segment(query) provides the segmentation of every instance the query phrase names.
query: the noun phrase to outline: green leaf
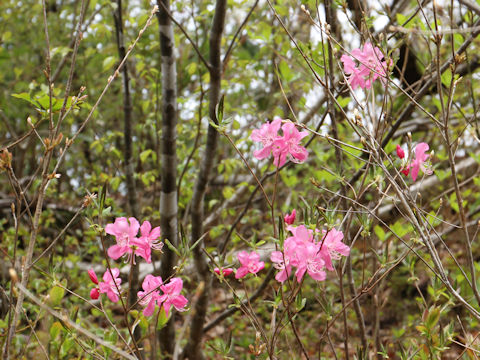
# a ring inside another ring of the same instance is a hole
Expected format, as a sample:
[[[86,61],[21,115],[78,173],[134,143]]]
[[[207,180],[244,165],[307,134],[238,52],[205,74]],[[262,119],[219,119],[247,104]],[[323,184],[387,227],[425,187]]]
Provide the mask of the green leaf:
[[[24,93],[13,94],[10,96],[17,98],[25,100],[31,103],[32,103],[32,101],[31,97],[28,93],[22,92]]]
[[[113,66],[116,62],[116,57],[114,56],[109,56],[103,60],[103,70],[106,71],[113,67]]]
[[[57,286],[55,286],[50,289],[49,293],[50,305],[54,307],[59,305],[65,294],[65,290],[61,287]]]
[[[377,236],[379,240],[384,241],[387,237],[385,231],[379,226],[377,224],[374,228],[374,232]]]
[[[63,327],[60,322],[56,321],[51,326],[49,331],[51,340],[55,340],[58,336],[63,328]]]
[[[168,239],[164,239],[166,240],[164,241],[168,248],[176,254],[177,256],[181,257],[181,255],[179,251],[174,247]]]
[[[157,330],[159,330],[163,328],[166,324],[168,321],[168,317],[167,317],[163,306],[162,306],[159,311],[157,322]]]
[[[151,153],[152,153],[154,152],[150,149],[149,149],[142,151],[140,154],[140,159],[143,164],[145,161]]]

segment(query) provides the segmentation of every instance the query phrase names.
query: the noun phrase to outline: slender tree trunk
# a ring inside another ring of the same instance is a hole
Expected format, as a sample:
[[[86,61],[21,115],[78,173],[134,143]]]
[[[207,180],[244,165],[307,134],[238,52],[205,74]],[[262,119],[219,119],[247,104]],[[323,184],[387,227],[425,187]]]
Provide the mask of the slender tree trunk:
[[[174,37],[172,23],[168,13],[170,6],[170,0],[158,0],[159,10],[158,15],[161,52],[162,100],[161,170],[161,189],[160,206],[162,238],[168,239],[175,247],[178,243],[177,204],[177,190],[176,186],[177,176],[176,134],[177,116],[177,91],[176,66],[174,52]],[[162,353],[168,356],[173,355],[175,344],[175,332],[173,317],[159,333],[159,340]],[[160,272],[163,280],[172,275],[176,259],[175,253],[165,247],[162,259]]]
[[[203,289],[195,305],[194,313],[190,329],[190,335],[189,340],[184,352],[184,356],[191,360],[205,358],[200,350],[203,336],[203,328],[208,307],[212,279],[205,256],[203,252],[204,244],[202,242],[194,248],[193,252],[196,269],[201,280],[204,284]],[[209,63],[210,78],[209,101],[209,118],[217,124],[216,107],[220,99],[221,82],[223,65],[220,57],[221,53],[220,48],[222,35],[224,28],[227,0],[217,0],[214,18],[210,34],[210,46]],[[202,159],[201,167],[198,175],[194,190],[191,207],[191,220],[192,224],[191,241],[192,244],[202,237],[203,233],[203,222],[204,214],[203,212],[205,191],[213,165],[215,157],[218,139],[218,133],[214,127],[209,125],[207,134],[206,147]]]
[[[129,78],[127,62],[126,62],[121,70],[123,81],[123,102],[124,124],[124,156],[128,203],[130,210],[132,216],[138,219],[139,214],[138,205],[138,200],[134,177],[134,171],[132,155],[132,104],[129,86]],[[114,14],[117,42],[117,46],[120,60],[124,58],[126,54],[123,31],[122,4],[122,0],[117,0],[117,8]],[[139,285],[139,273],[138,266],[134,265],[132,269],[132,282],[130,285],[130,290],[128,302],[129,306],[136,302],[136,296]]]
[[[130,214],[139,220],[139,211],[138,200],[134,176],[134,169],[132,156],[133,152],[132,137],[132,103],[129,85],[128,63],[126,61],[121,70],[123,81],[123,104],[124,126],[124,157],[128,204],[130,209]],[[123,31],[122,0],[117,0],[117,8],[114,12],[114,17],[116,32],[117,46],[120,62],[126,55],[125,44]],[[139,266],[131,263],[131,273],[129,277],[130,282],[127,303],[127,309],[136,302],[137,296],[137,292],[140,288],[139,283]],[[136,327],[134,334],[135,340],[139,341],[141,337],[140,327]],[[141,354],[136,355],[141,358]]]

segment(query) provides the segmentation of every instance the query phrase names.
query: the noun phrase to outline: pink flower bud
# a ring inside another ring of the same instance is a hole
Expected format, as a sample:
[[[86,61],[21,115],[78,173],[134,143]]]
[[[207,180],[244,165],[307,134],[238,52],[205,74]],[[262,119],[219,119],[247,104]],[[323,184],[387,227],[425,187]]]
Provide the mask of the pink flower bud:
[[[410,175],[409,174],[409,170],[410,171],[408,167],[406,168],[401,170],[402,173],[406,176]]]
[[[287,213],[284,218],[285,223],[289,225],[293,224],[295,221],[296,215],[296,211],[294,208],[291,213],[292,214],[289,214]]]
[[[90,298],[94,300],[98,299],[100,294],[98,288],[93,288],[90,293]]]
[[[219,275],[220,275],[222,272],[224,276],[227,276],[233,273],[233,269],[229,268],[223,268],[221,269],[216,267],[215,269],[214,267],[214,272]]]
[[[93,269],[89,269],[88,272],[90,278],[93,283],[98,285],[98,279]],[[97,297],[98,299],[98,296]]]
[[[405,157],[405,153],[403,149],[398,145],[396,146],[396,150],[397,156],[401,159],[403,159]]]

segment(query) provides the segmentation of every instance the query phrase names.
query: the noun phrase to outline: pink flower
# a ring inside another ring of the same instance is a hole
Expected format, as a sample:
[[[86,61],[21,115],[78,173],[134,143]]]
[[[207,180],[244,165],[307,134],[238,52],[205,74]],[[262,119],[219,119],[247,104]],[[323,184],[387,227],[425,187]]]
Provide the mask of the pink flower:
[[[106,233],[115,236],[117,244],[112,246],[108,250],[108,254],[111,258],[115,260],[119,258],[125,254],[133,254],[132,245],[132,241],[136,238],[140,225],[138,221],[133,217],[131,217],[127,220],[124,216],[116,219],[114,224],[107,224],[105,228]]]
[[[297,282],[300,283],[306,271],[315,281],[321,281],[325,280],[326,276],[326,272],[324,271],[325,265],[325,261],[320,253],[318,244],[308,242],[303,244],[303,246],[297,248],[299,261],[297,266],[297,270],[295,274],[297,278]]]
[[[423,142],[418,144],[415,148],[415,159],[410,163],[406,163],[404,162],[400,171],[406,176],[408,176],[411,169],[411,174],[413,181],[416,181],[420,170],[427,175],[432,175],[431,165],[425,163],[431,155],[426,153],[429,149],[429,145]],[[399,153],[404,155],[404,151],[401,147],[397,145],[397,156]],[[400,158],[402,159],[404,158],[399,156]]]
[[[161,251],[164,245],[159,239],[161,235],[161,231],[160,227],[155,227],[153,230],[149,221],[144,221],[140,229],[141,236],[138,238],[132,238],[131,244],[139,248],[134,252],[138,255],[144,258],[148,262],[146,263],[151,263],[151,251],[152,249]]]
[[[147,275],[142,283],[142,287],[144,291],[140,291],[137,293],[139,300],[139,305],[146,306],[143,312],[144,316],[149,316],[153,315],[155,309],[155,305],[161,305],[159,288],[163,283],[161,276],[156,277],[151,275]]]
[[[106,293],[108,297],[111,301],[116,303],[119,299],[119,295],[120,285],[122,281],[119,277],[120,271],[118,268],[111,268],[111,272],[107,269],[103,276],[103,282],[99,282],[99,293]]]
[[[282,283],[290,276],[292,268],[291,260],[291,256],[295,255],[293,250],[289,247],[295,247],[295,243],[291,241],[286,240],[284,244],[284,252],[279,251],[275,251],[271,254],[270,258],[273,263],[273,266],[278,270],[280,270],[275,277],[276,280]]]
[[[411,174],[413,180],[416,181],[420,168],[427,176],[433,174],[430,168],[425,166],[425,162],[426,162],[430,155],[424,153],[429,150],[428,144],[422,142],[417,145],[415,149],[415,158],[411,166],[412,171]]]
[[[366,76],[365,69],[361,70],[357,68],[355,63],[350,56],[344,54],[340,57],[344,65],[344,72],[349,75],[348,80],[351,86],[354,90],[359,87],[364,88],[366,87],[365,76]]]
[[[291,121],[285,122],[282,126],[282,119],[276,116],[275,119],[270,123],[263,124],[261,128],[253,130],[251,136],[252,140],[262,143],[263,148],[254,152],[254,156],[260,160],[265,158],[273,153],[275,166],[280,167],[286,162],[287,156],[292,161],[298,163],[304,162],[308,156],[308,152],[303,146],[299,145],[300,141],[309,133],[306,131],[299,132]],[[281,125],[283,135],[279,137],[278,132]]]
[[[296,215],[296,211],[294,208],[291,213],[292,214],[286,214],[284,217],[284,222],[289,225],[293,224],[295,221]]]
[[[275,144],[277,147],[273,149],[274,160],[274,164],[278,167],[283,166],[286,161],[287,155],[292,162],[298,163],[302,163],[307,159],[308,155],[308,151],[304,147],[299,144],[302,139],[308,135],[308,131],[302,131],[300,132],[292,122],[286,122],[282,127],[283,137],[275,139]]]
[[[345,54],[341,56],[341,60],[344,66],[344,72],[349,75],[348,80],[354,90],[358,87],[370,89],[375,80],[380,77],[383,83],[386,81],[388,66],[393,64],[391,59],[387,65],[387,61],[381,61],[384,59],[384,55],[378,47],[373,47],[371,43],[368,42],[364,44],[363,50],[359,49],[355,49],[351,51],[353,58]],[[354,60],[359,61],[359,66],[357,67]]]
[[[342,242],[343,236],[344,238],[343,232],[339,231],[334,228],[327,232],[323,231],[324,236],[323,241],[321,245],[320,253],[325,262],[325,267],[330,271],[334,271],[332,260],[336,260],[340,259],[341,255],[346,256],[350,255],[350,249],[347,245]]]
[[[254,141],[263,143],[263,148],[254,152],[255,157],[260,160],[265,158],[269,156],[274,146],[274,142],[278,136],[278,131],[280,128],[282,123],[282,119],[276,116],[271,123],[266,123],[262,125],[260,129],[256,129],[252,131],[251,138]]]
[[[293,267],[297,268],[295,274],[298,282],[301,282],[306,272],[316,281],[323,281],[326,277],[325,269],[332,271],[334,270],[332,260],[340,259],[340,255],[348,256],[350,252],[350,248],[346,245],[342,243],[343,233],[333,228],[328,234],[323,230],[324,238],[322,241],[315,241],[315,236],[321,231],[309,229],[304,225],[298,226],[288,226],[287,229],[293,235],[284,240],[284,251],[276,251],[272,253],[270,258],[274,267],[281,271],[275,275],[276,281],[283,282],[290,276]]]
[[[165,310],[166,315],[168,316],[170,308],[173,305],[177,311],[186,311],[185,307],[188,301],[184,296],[180,294],[183,287],[183,283],[182,279],[174,277],[170,281],[169,283],[161,286],[160,288],[164,294],[159,297],[158,301],[162,303]]]
[[[259,261],[260,257],[258,253],[254,252],[249,253],[246,251],[241,251],[237,256],[238,260],[242,265],[237,271],[235,277],[237,279],[243,278],[245,276],[249,273],[255,274],[264,268],[264,262]]]
[[[301,226],[289,226],[288,225],[287,230],[291,232],[293,235],[292,239],[296,241],[297,242],[313,242],[314,240],[314,234],[313,230],[309,229],[304,225],[299,225]]]
[[[233,269],[229,268],[221,268],[215,267],[214,270],[215,273],[219,275],[223,273],[224,276],[227,276],[233,273],[234,271]]]

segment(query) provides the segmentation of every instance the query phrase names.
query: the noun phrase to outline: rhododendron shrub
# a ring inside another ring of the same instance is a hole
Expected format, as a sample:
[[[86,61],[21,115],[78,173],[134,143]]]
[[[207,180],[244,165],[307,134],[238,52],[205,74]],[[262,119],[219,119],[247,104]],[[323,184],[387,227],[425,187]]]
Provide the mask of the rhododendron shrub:
[[[22,1],[0,0],[1,33],[0,38],[0,192],[0,346],[3,359],[270,359],[459,359],[479,355],[480,290],[479,243],[480,197],[480,131],[479,124],[480,36],[478,0],[446,1],[353,0],[297,1],[218,0],[206,1]]]

